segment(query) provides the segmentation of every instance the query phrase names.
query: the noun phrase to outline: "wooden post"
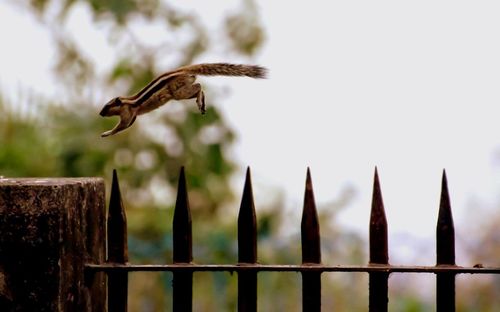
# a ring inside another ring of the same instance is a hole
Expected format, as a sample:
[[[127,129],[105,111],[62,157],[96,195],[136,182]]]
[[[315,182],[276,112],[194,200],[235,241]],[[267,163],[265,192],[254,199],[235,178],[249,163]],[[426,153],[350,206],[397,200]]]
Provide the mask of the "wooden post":
[[[54,178],[38,179],[34,178],[12,179],[0,178],[0,310],[5,311],[102,311],[105,304],[105,273],[85,274],[84,262],[103,263],[105,255],[105,231],[104,222],[105,218],[104,181],[99,178]]]

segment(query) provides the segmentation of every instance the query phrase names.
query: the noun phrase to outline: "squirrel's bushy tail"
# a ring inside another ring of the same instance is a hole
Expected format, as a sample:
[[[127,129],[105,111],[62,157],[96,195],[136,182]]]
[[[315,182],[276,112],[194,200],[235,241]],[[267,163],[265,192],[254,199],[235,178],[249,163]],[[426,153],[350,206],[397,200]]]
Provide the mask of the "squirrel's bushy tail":
[[[227,63],[205,63],[201,64],[193,65],[180,68],[178,69],[190,73],[197,75],[214,76],[246,76],[254,78],[266,78],[267,73],[267,69],[264,67],[256,65],[233,64]]]

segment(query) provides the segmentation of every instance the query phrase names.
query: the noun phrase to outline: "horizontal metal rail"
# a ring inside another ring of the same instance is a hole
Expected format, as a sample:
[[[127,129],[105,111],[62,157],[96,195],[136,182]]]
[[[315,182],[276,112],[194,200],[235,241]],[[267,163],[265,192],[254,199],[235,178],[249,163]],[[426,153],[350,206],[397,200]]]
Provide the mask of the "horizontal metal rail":
[[[227,264],[223,265],[207,264],[180,264],[152,265],[120,264],[107,263],[105,264],[85,264],[86,269],[92,272],[104,272],[108,273],[115,272],[127,272],[164,271],[177,272],[181,271],[200,272],[208,272],[206,271],[219,272],[223,271],[230,272],[253,271],[264,271],[269,272],[273,271],[286,272],[360,272],[407,273],[439,273],[468,274],[500,274],[500,267],[468,267],[448,265],[432,266],[410,266],[388,265],[379,265],[357,266],[353,265],[343,266],[333,266],[314,264],[309,265],[305,264],[301,265],[281,265],[249,264]]]

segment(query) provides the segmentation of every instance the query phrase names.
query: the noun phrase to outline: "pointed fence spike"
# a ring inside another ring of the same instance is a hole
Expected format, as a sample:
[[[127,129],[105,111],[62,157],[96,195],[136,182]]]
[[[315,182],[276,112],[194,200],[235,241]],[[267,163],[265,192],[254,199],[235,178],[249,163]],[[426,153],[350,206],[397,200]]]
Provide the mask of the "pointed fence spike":
[[[241,264],[253,264],[257,262],[257,234],[256,217],[251,178],[249,166],[247,169],[244,188],[238,218],[238,262]],[[257,272],[252,271],[246,272],[238,272],[238,311],[257,311]]]
[[[113,216],[118,216],[122,217],[122,215],[125,215],[119,184],[119,181],[116,169],[114,169],[113,172],[111,191],[110,197],[110,201],[108,213],[108,216],[112,215]]]
[[[370,227],[369,231],[370,235],[370,263],[388,264],[388,233],[386,215],[382,196],[377,168],[375,168],[373,189],[372,198],[372,203],[370,219]]]
[[[302,261],[303,265],[313,265],[321,263],[320,230],[319,225],[319,220],[316,207],[310,169],[308,166],[307,170],[305,187],[303,211],[302,215],[301,228]],[[321,272],[302,272],[302,301],[303,311],[321,311]]]
[[[312,183],[311,172],[310,167],[307,167],[306,176],[306,188],[307,188],[311,189],[312,187]]]
[[[455,244],[454,225],[449,195],[447,178],[445,169],[443,170],[442,181],[442,186],[436,233],[436,265],[455,265]],[[449,311],[455,311],[455,273],[436,273],[436,312]]]
[[[174,211],[173,224],[173,259],[174,263],[178,262],[183,263],[190,263],[192,260],[192,223],[188,197],[184,167],[181,167],[179,177],[176,202]]]
[[[387,223],[380,185],[377,167],[375,167],[372,201],[369,230],[370,252],[370,264],[388,264],[388,234]],[[381,272],[371,272],[369,275],[369,312],[378,311],[388,311],[388,282],[389,274]]]
[[[173,227],[173,259],[174,263],[191,263],[193,259],[192,256],[192,225],[191,214],[189,204],[187,187],[184,167],[181,167],[179,176],[176,203],[174,208]],[[176,312],[185,311],[192,311],[192,294],[193,272],[187,271],[185,272],[173,272],[173,278],[172,311]]]
[[[446,172],[443,169],[442,182],[442,187],[440,201],[436,234],[437,248],[436,252],[437,254],[437,263],[438,265],[442,264],[455,265],[455,246],[454,223],[451,209]]]
[[[320,234],[319,224],[315,201],[310,170],[308,167],[307,171],[305,189],[303,211],[301,223],[302,254],[302,263],[321,263]]]
[[[248,168],[246,174],[245,183],[238,218],[238,238],[239,262],[244,263],[255,263],[257,260],[256,235],[257,237],[256,216],[253,196],[253,192],[251,179],[250,168]]]
[[[107,222],[108,226],[107,230],[108,238],[108,262],[124,263],[128,261],[127,232],[127,226],[126,215],[122,200],[118,178],[116,170],[113,170],[112,189],[111,187],[110,201],[108,211],[108,218]]]
[[[116,170],[113,170],[113,175],[109,206],[108,208],[107,231],[108,262],[123,264],[128,261],[127,228],[126,215],[121,196],[117,174]],[[108,273],[108,311],[114,311],[123,312],[127,311],[128,283],[128,274],[125,272]]]

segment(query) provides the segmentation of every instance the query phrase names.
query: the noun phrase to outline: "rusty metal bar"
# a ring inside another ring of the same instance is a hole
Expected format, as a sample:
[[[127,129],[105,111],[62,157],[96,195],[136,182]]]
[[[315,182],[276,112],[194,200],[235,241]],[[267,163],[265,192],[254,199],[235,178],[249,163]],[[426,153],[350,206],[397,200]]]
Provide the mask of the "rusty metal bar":
[[[113,170],[113,175],[109,206],[108,210],[107,229],[107,234],[108,264],[113,265],[125,265],[128,260],[127,229],[127,225],[126,216],[121,196],[117,174],[116,170]],[[127,311],[128,279],[128,275],[127,271],[117,271],[113,272],[108,272],[108,311],[119,312]]]
[[[319,223],[314,196],[310,170],[308,167],[305,188],[303,211],[301,225],[302,263],[307,265],[320,264],[321,260],[320,235]],[[302,272],[302,301],[303,311],[321,311],[321,272]]]
[[[375,168],[373,192],[369,231],[370,253],[369,265],[388,265],[388,234],[387,223],[378,174],[377,168]],[[369,312],[388,311],[388,282],[389,274],[384,272],[371,272],[369,275]]]
[[[192,224],[188,198],[185,174],[184,167],[181,167],[179,178],[176,203],[174,212],[173,223],[173,260],[174,264],[188,264],[192,262]],[[193,271],[177,271],[173,273],[173,311],[192,311],[192,291]]]
[[[443,169],[442,182],[442,187],[436,234],[436,251],[437,259],[436,264],[437,266],[446,265],[455,265],[455,244],[454,225],[450,202],[446,173]],[[440,273],[436,275],[436,303],[437,311],[455,311],[455,273],[451,272],[444,273]]]
[[[256,216],[251,181],[250,168],[247,168],[245,183],[238,219],[238,263],[243,266],[256,264],[257,260],[257,243],[256,245],[257,233]],[[257,311],[257,271],[238,271],[238,311]]]
[[[318,265],[316,264],[300,265],[252,264],[187,264],[153,265],[121,264],[86,264],[85,267],[89,270],[95,272],[156,272],[160,271],[179,272],[231,272],[314,272],[364,272],[369,273],[374,272],[391,273],[436,273],[471,274],[500,274],[500,267],[465,267],[453,265],[425,266],[376,265],[361,266],[353,265]]]

